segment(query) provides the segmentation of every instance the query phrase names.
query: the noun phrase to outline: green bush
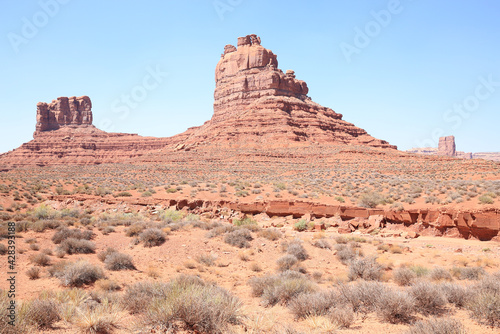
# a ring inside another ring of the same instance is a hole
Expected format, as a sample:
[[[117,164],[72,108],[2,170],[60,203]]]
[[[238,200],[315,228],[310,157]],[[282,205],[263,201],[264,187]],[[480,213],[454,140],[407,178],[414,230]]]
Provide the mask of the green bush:
[[[294,224],[294,229],[298,231],[303,231],[307,230],[308,226],[308,221],[305,219],[300,219],[299,221]]]
[[[481,204],[493,204],[494,202],[493,198],[488,195],[483,195],[478,198],[478,199]]]

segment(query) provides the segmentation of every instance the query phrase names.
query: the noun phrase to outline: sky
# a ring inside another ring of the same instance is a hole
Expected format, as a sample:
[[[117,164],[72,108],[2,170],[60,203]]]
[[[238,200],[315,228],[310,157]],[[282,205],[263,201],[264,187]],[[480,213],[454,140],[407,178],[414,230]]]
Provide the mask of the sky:
[[[90,96],[93,105],[94,125],[103,130],[161,137],[171,136],[208,121],[213,112],[214,71],[226,44],[237,45],[237,37],[255,33],[261,37],[262,45],[277,54],[280,70],[294,69],[297,78],[307,82],[310,96],[313,100],[344,115],[344,119],[364,129],[374,137],[386,140],[404,150],[414,147],[437,146],[439,136],[455,135],[458,150],[469,152],[500,152],[500,3],[496,0],[378,0],[280,1],[258,0],[106,0],[0,0],[0,153],[14,149],[31,139],[35,128],[37,101],[49,102],[61,96]]]

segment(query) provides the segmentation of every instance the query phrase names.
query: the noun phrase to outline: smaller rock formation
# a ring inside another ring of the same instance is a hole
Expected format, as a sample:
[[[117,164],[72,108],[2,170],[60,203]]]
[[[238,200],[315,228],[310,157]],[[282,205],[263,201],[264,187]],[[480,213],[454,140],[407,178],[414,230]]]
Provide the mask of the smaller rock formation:
[[[462,159],[470,159],[481,158],[475,156],[477,155],[470,152],[466,152],[456,151],[455,136],[448,136],[446,137],[441,137],[439,140],[438,148],[433,148],[429,147],[423,148],[414,148],[406,151],[406,152],[427,155],[436,155],[441,156],[456,157]],[[494,160],[493,158],[489,160]]]
[[[453,136],[448,136],[446,137],[442,137],[439,139],[438,150],[438,155],[445,156],[455,157],[456,156],[456,152],[455,137]]]
[[[64,126],[73,125],[92,125],[93,118],[91,109],[92,105],[90,98],[88,96],[74,97],[60,97],[50,103],[40,102],[37,105],[37,122],[34,137],[36,137],[40,132],[56,130]]]

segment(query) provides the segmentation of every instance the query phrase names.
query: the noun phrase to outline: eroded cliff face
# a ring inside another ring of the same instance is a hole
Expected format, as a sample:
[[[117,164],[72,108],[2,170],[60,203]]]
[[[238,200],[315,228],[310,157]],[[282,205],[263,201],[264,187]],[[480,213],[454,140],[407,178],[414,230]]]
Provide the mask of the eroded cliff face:
[[[93,119],[92,110],[92,104],[90,98],[87,96],[74,97],[59,97],[50,103],[40,102],[37,105],[37,113],[36,118],[37,120],[34,138],[42,132],[56,130],[64,126],[88,125],[92,125]]]

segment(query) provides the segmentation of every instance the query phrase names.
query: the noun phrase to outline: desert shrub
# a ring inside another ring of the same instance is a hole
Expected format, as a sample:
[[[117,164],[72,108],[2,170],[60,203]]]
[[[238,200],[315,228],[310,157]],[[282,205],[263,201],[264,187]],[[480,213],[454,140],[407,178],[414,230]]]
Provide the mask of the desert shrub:
[[[106,260],[107,256],[111,255],[112,253],[116,253],[117,251],[116,249],[109,247],[107,249],[98,253],[97,256],[100,261],[103,262]]]
[[[452,268],[453,276],[461,280],[478,280],[482,278],[486,273],[484,269],[485,268],[479,267],[454,267]]]
[[[59,227],[61,223],[61,222],[56,220],[50,219],[46,219],[48,220],[40,220],[36,221],[30,225],[31,229],[35,232],[42,232],[46,230],[47,229],[55,229]]]
[[[267,229],[262,229],[258,234],[259,237],[262,237],[267,239],[273,241],[280,239],[282,236],[282,234],[278,229],[274,228],[265,228]]]
[[[330,309],[335,307],[339,302],[340,297],[337,291],[333,290],[327,290],[329,291],[324,291],[309,293],[304,293],[299,295],[291,300],[288,305],[289,308],[294,315],[296,319],[304,319],[311,316],[323,316],[327,315],[330,311]]]
[[[417,311],[425,315],[435,315],[443,313],[444,307],[446,306],[447,300],[442,290],[439,286],[425,281],[417,282],[417,283],[410,287],[409,292],[415,299],[415,306]]]
[[[434,281],[438,281],[445,280],[449,281],[453,280],[453,278],[449,271],[441,267],[436,267],[431,270],[429,274],[429,278]]]
[[[150,326],[159,326],[167,328],[177,321],[181,321],[190,329],[205,333],[225,333],[229,324],[239,324],[241,320],[241,301],[224,289],[215,285],[205,283],[197,277],[187,276],[181,276],[164,285],[162,289],[158,290],[159,294],[152,295],[148,304],[144,310],[143,323]]]
[[[335,324],[341,328],[348,328],[354,323],[355,319],[355,314],[352,308],[346,307],[342,307],[338,308],[333,308],[330,312],[328,316]]]
[[[349,264],[349,263],[357,258],[360,254],[360,252],[345,244],[341,243],[338,244],[334,246],[337,252],[336,255],[340,262],[345,265]]]
[[[207,266],[214,266],[217,258],[217,256],[210,254],[207,255],[205,254],[198,256],[197,259],[198,262]]]
[[[255,272],[260,272],[262,271],[262,267],[256,262],[252,262],[249,267],[250,269],[251,270]]]
[[[383,272],[383,266],[376,262],[376,259],[372,257],[367,257],[354,260],[350,262],[348,276],[349,280],[353,281],[359,278],[366,280],[374,281],[378,281],[382,278]]]
[[[45,254],[41,253],[37,253],[39,254],[35,254],[30,257],[30,262],[31,262],[36,265],[41,266],[46,266],[50,264],[50,257]]]
[[[278,270],[281,271],[285,271],[289,270],[299,262],[296,256],[289,254],[287,254],[277,260]]]
[[[53,251],[50,249],[43,249],[41,252],[44,254],[51,256],[53,255]]]
[[[488,275],[484,277],[478,282],[474,285],[472,287],[472,291],[475,292],[487,292],[493,294],[500,294],[500,282],[499,278],[498,273],[495,275]]]
[[[295,239],[286,245],[286,252],[291,255],[295,256],[299,261],[302,261],[306,260],[309,256],[303,245],[301,240],[299,239]]]
[[[418,265],[415,265],[410,267],[410,269],[419,277],[427,276],[429,272],[429,269],[425,267]]]
[[[150,247],[159,246],[164,243],[167,239],[165,233],[159,229],[155,228],[151,228],[144,230],[139,236],[140,241],[143,242],[144,246],[146,247]]]
[[[334,238],[336,243],[339,244],[346,244],[350,241],[349,240],[346,236],[340,235]]]
[[[468,303],[466,303],[466,307],[469,311],[472,317],[481,323],[491,326],[500,327],[500,282],[495,275],[485,277],[471,288],[470,299]]]
[[[266,306],[273,306],[279,303],[287,305],[290,300],[303,293],[312,292],[316,290],[316,285],[309,280],[308,280],[306,276],[297,272],[291,271],[287,271],[276,275],[252,278],[249,282],[252,289],[252,294],[257,297],[262,297],[263,301]]]
[[[137,236],[143,232],[144,231],[146,227],[146,223],[142,222],[138,222],[133,224],[125,230],[125,235],[129,237]]]
[[[402,286],[409,286],[414,282],[417,277],[417,276],[414,271],[406,267],[400,267],[396,269],[395,269],[392,274],[394,282],[399,285]]]
[[[36,251],[40,250],[40,246],[38,244],[34,243],[32,244],[30,244],[29,248],[32,250]]]
[[[380,193],[374,192],[367,192],[369,193],[362,194],[359,198],[358,203],[361,207],[368,208],[374,208],[378,206],[379,204],[383,204],[385,201],[384,197]]]
[[[465,334],[466,330],[459,320],[451,318],[430,318],[432,319],[418,321],[412,325],[408,331],[404,334]]]
[[[36,299],[30,303],[26,311],[25,318],[27,322],[36,327],[40,329],[51,328],[53,324],[61,319],[60,315],[59,306],[55,301],[51,300],[44,300]]]
[[[57,249],[69,255],[76,254],[87,254],[94,253],[96,247],[94,243],[88,240],[82,239],[78,239],[70,238],[61,242]]]
[[[65,263],[60,267],[63,267],[53,271],[53,276],[57,277],[60,281],[63,286],[76,287],[80,287],[87,284],[92,284],[97,280],[105,277],[103,269],[98,266],[89,263],[83,260],[81,260],[73,263]]]
[[[242,219],[234,219],[233,221],[233,225],[236,226],[256,225],[258,225],[257,222],[257,221],[250,217],[246,217]]]
[[[224,242],[233,246],[235,246],[241,248],[248,248],[251,246],[250,245],[249,241],[253,240],[253,238],[250,231],[246,229],[238,229],[234,231],[227,233],[224,238]]]
[[[26,275],[28,276],[30,280],[35,280],[39,278],[40,278],[40,274],[41,272],[40,268],[36,267],[31,267],[26,271]]]
[[[253,255],[253,251],[251,250],[247,251],[239,251],[238,253],[238,257],[243,261],[249,261],[250,259],[250,255]]]
[[[481,204],[492,204],[494,203],[494,199],[490,196],[485,194],[485,195],[480,196],[478,199]]]
[[[330,243],[327,240],[323,239],[316,239],[318,240],[314,240],[314,242],[312,244],[313,246],[324,249],[331,249],[332,247]]]
[[[183,217],[183,216],[182,212],[174,210],[166,210],[162,212],[160,212],[160,219],[168,223],[171,222],[176,222],[180,221]]]
[[[380,296],[380,298],[377,304],[377,313],[381,318],[384,321],[391,323],[407,323],[411,321],[413,317],[415,310],[415,301],[414,297],[403,291],[388,290],[387,292]]]
[[[129,192],[125,191],[121,191],[123,192],[120,192],[116,194],[112,195],[115,197],[130,197],[134,196]]]
[[[51,240],[56,244],[60,244],[62,241],[71,238],[78,239],[91,240],[95,234],[91,231],[87,230],[82,231],[78,229],[71,229],[64,227],[63,228],[58,230],[53,236]]]
[[[130,255],[117,252],[113,252],[107,256],[106,257],[104,261],[106,269],[114,271],[125,270],[135,270],[136,268],[133,263],[132,258]]]
[[[41,204],[41,205],[34,209],[32,213],[32,215],[34,218],[39,220],[44,219],[52,219],[57,217],[57,211],[56,211],[50,207],[45,204]]]
[[[369,281],[361,281],[354,284],[338,284],[337,289],[340,296],[339,300],[341,304],[345,304],[351,307],[356,313],[367,314],[376,311],[380,298],[386,293],[387,289],[385,285],[379,282]]]
[[[108,292],[110,292],[117,291],[121,289],[120,285],[116,282],[108,279],[100,279],[95,282],[95,283],[97,287],[101,290]]]
[[[481,291],[481,292],[474,294],[471,300],[467,304],[467,309],[469,310],[471,317],[475,319],[479,322],[486,325],[494,327],[500,327],[500,293],[493,293],[489,291]]]
[[[78,313],[79,316],[73,321],[80,333],[87,334],[108,334],[113,333],[118,326],[120,315],[120,307],[116,304],[111,303],[108,299],[104,299],[92,307],[86,307]]]
[[[451,283],[443,283],[439,285],[439,287],[444,295],[448,302],[455,305],[455,306],[460,308],[464,307],[469,298],[469,293],[467,289],[463,286]]]
[[[138,282],[128,287],[123,297],[123,303],[127,310],[132,314],[140,313],[145,311],[147,307],[153,298],[160,298],[166,295],[167,283],[147,282]]]
[[[8,250],[7,246],[3,244],[0,244],[0,255],[4,255],[7,254]]]
[[[213,238],[220,235],[230,232],[233,232],[235,229],[233,225],[229,224],[223,224],[225,225],[221,225],[213,227],[207,234],[207,238]]]
[[[294,224],[294,229],[298,231],[303,231],[307,230],[308,226],[308,221],[305,219],[300,219],[299,221]]]

